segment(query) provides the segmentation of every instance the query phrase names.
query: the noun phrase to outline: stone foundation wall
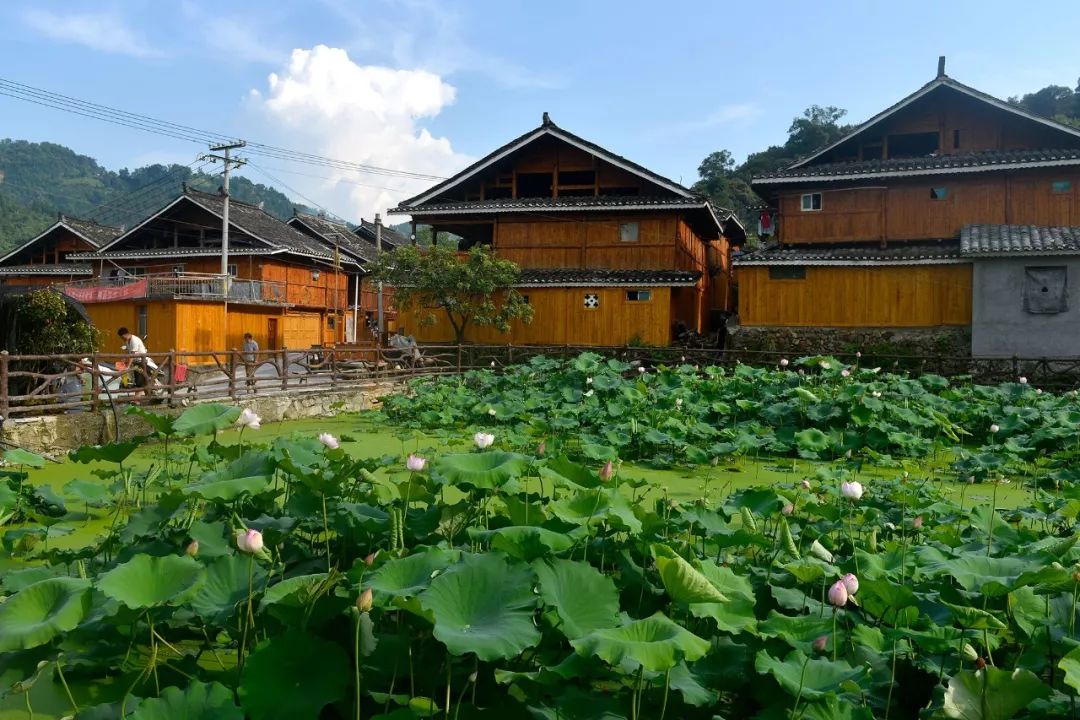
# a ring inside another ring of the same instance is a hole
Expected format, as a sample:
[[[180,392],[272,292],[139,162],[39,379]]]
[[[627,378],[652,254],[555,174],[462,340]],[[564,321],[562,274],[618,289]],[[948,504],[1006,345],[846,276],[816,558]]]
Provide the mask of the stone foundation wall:
[[[115,413],[108,407],[97,412],[82,412],[12,419],[5,421],[0,429],[0,440],[35,452],[58,456],[69,450],[88,444],[99,444],[150,432],[150,428],[138,416],[124,415],[124,406],[119,405]],[[262,417],[264,423],[295,419],[332,416],[344,412],[354,412],[376,408],[380,397],[400,389],[400,384],[385,382],[361,389],[308,391],[303,393],[261,396],[241,399],[235,404],[242,408],[249,408]],[[185,408],[162,408],[160,413],[176,416]],[[229,404],[229,399],[209,401]]]
[[[732,329],[727,339],[726,350],[760,352],[781,352],[795,357],[820,354],[845,356],[860,351],[863,355],[892,356],[924,356],[966,358],[971,354],[971,336],[969,327],[903,328],[847,328],[740,326]]]

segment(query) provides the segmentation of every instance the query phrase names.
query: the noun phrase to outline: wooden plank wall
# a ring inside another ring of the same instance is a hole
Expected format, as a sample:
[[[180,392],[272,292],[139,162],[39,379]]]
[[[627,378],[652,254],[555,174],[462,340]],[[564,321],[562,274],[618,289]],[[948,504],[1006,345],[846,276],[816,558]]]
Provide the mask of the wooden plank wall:
[[[99,330],[98,350],[104,352],[119,352],[123,341],[115,334],[120,327],[126,327],[134,333],[138,334],[138,307],[145,304],[147,308],[147,332],[144,338],[151,352],[164,352],[177,347],[175,343],[176,331],[176,313],[171,303],[161,302],[146,302],[120,301],[122,302],[86,303],[85,308],[95,328]]]
[[[622,215],[559,217],[548,219],[500,219],[496,225],[493,246],[500,258],[511,260],[524,268],[562,268],[566,267],[628,269],[640,268],[669,269],[675,266],[676,216],[645,216],[626,214]],[[627,222],[639,222],[638,242],[624,242],[620,240],[620,225]]]
[[[917,180],[892,181],[889,188],[851,188],[790,191],[780,197],[780,237],[787,244],[805,243],[898,240],[956,238],[965,224],[1030,224],[1048,226],[1080,226],[1080,171],[1070,168],[1054,170],[983,174],[965,177],[936,176]],[[800,211],[801,194],[823,191],[821,211]],[[1069,181],[1072,187],[1066,192],[1053,192],[1054,181]],[[945,199],[931,199],[930,188],[942,188],[947,190]]]
[[[528,296],[534,311],[534,319],[530,325],[515,323],[510,333],[504,334],[492,328],[471,327],[466,340],[477,343],[603,345],[624,344],[632,341],[655,345],[669,345],[671,338],[671,301],[669,288],[648,288],[652,293],[651,301],[626,301],[626,288],[524,288],[519,291]],[[418,342],[450,342],[454,338],[452,329],[440,309],[434,312],[438,322],[435,326],[420,326],[417,312],[401,320],[406,332],[415,336]],[[594,310],[585,309],[584,297],[587,292],[600,295],[600,307]]]
[[[930,327],[942,325],[969,325],[971,321],[972,271],[970,264],[878,267],[807,267],[805,280],[770,280],[767,267],[738,267],[740,323],[749,326],[882,327]]]
[[[323,267],[318,268],[275,261],[263,260],[260,279],[286,283],[286,299],[288,303],[305,307],[316,307],[333,309],[335,305],[334,290],[336,285],[337,293],[336,307],[340,309],[348,306],[351,301],[347,296],[347,277],[344,271],[336,273],[331,269]],[[312,276],[313,269],[318,269],[319,277],[316,281]]]
[[[323,344],[322,333],[324,322],[322,314],[291,312],[283,317],[282,342],[285,347],[297,349],[306,349],[314,345]]]

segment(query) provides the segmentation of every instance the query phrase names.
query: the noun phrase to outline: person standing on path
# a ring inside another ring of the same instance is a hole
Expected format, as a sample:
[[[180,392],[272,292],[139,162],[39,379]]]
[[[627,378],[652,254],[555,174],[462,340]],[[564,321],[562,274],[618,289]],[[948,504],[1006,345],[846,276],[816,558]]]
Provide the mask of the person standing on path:
[[[246,379],[246,384],[251,392],[255,392],[256,379],[255,374],[257,367],[258,353],[260,349],[258,343],[254,340],[253,336],[250,332],[244,334],[244,340],[242,348],[242,358],[245,365]]]

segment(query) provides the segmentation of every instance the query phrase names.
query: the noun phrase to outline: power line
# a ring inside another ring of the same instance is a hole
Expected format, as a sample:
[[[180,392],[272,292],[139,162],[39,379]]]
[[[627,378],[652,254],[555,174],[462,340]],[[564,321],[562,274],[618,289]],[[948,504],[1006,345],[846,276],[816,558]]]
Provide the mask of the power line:
[[[0,95],[46,107],[117,125],[203,145],[216,144],[229,140],[227,136],[91,102],[6,79],[0,77]],[[259,155],[286,161],[412,180],[438,181],[446,179],[440,176],[346,161],[261,143],[253,142],[248,144],[247,151],[249,155]]]

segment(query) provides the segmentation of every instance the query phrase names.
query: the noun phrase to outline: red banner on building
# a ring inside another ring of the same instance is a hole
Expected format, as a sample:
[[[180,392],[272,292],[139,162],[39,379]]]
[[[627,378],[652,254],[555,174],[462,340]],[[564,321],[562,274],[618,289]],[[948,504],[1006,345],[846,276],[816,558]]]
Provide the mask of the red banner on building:
[[[107,302],[146,297],[148,280],[144,278],[126,284],[122,286],[104,287],[64,287],[64,293],[73,299],[82,303]]]

